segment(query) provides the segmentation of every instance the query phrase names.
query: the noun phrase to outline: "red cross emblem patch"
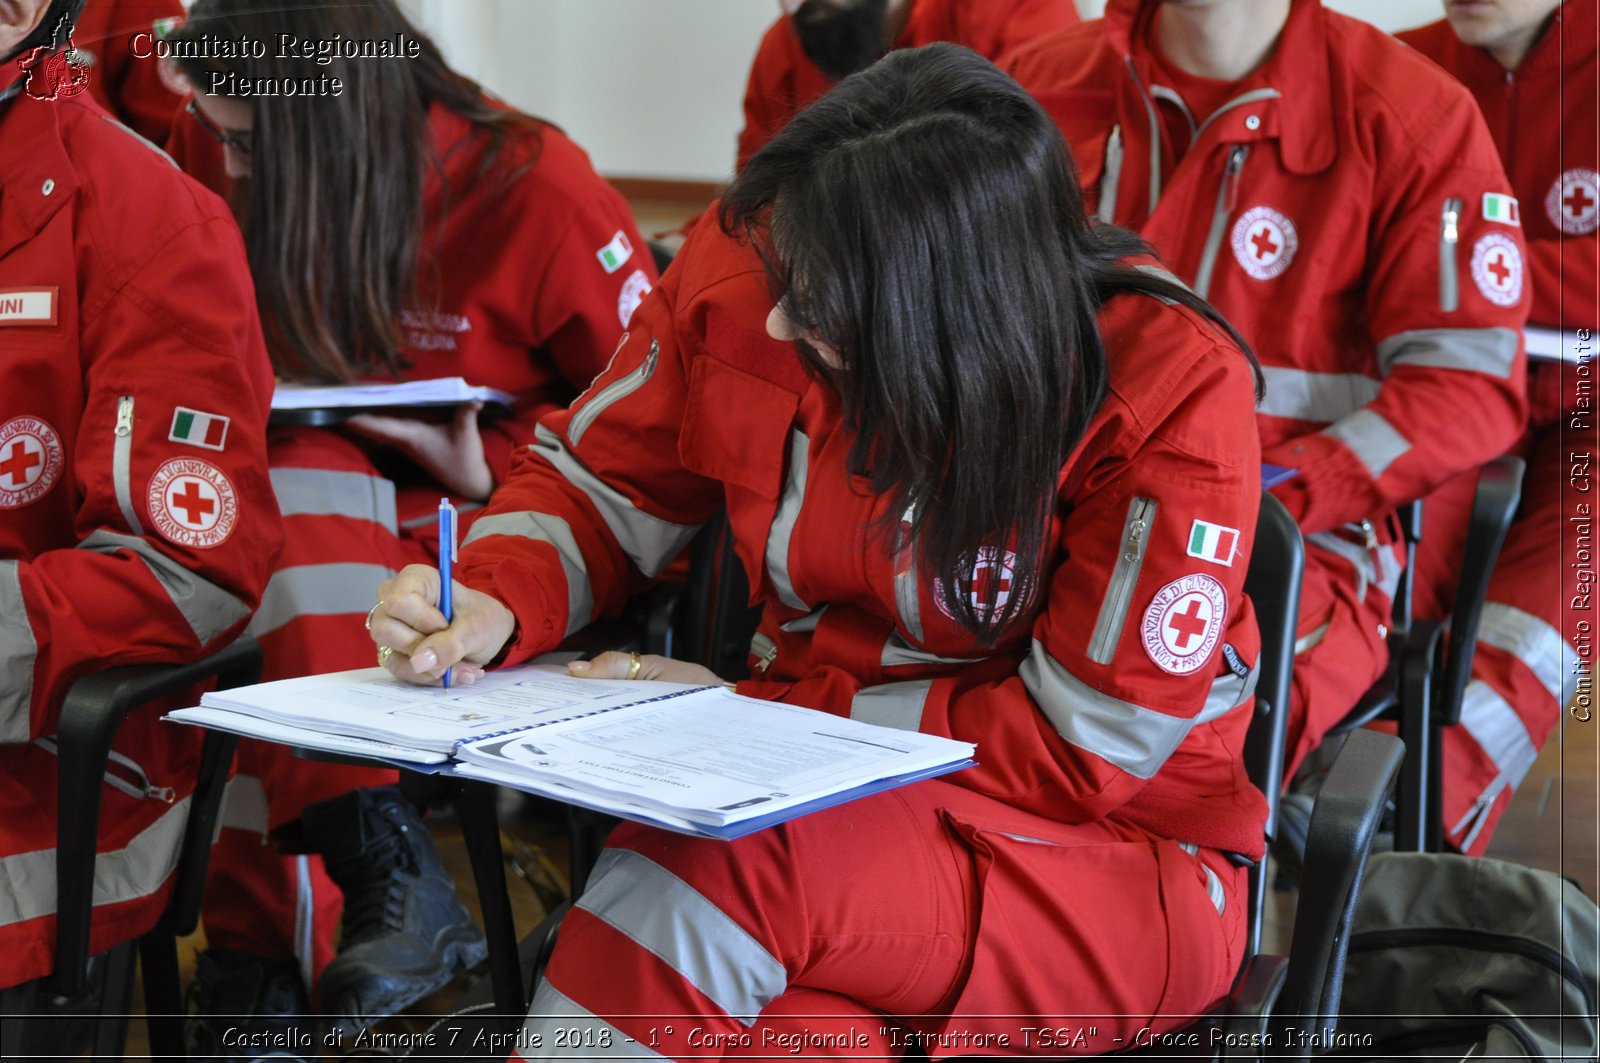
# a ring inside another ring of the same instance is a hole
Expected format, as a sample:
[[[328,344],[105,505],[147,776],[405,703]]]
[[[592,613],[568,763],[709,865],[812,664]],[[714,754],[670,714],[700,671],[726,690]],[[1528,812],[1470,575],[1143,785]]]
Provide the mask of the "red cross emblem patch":
[[[0,509],[14,509],[31,504],[49,492],[59,478],[64,467],[65,457],[59,435],[48,423],[33,417],[19,416],[0,426]]]
[[[1479,290],[1487,300],[1499,306],[1514,306],[1520,301],[1523,288],[1523,263],[1521,251],[1516,242],[1502,232],[1491,232],[1479,238],[1474,247],[1471,263],[1472,276]]]
[[[1252,277],[1259,280],[1270,280],[1282,274],[1290,265],[1298,248],[1298,234],[1293,222],[1281,212],[1267,206],[1258,206],[1245,211],[1236,222],[1231,232],[1231,245],[1239,265]]]
[[[1579,168],[1566,171],[1554,182],[1545,200],[1546,211],[1552,222],[1565,234],[1584,235],[1594,232],[1600,225],[1600,173],[1589,169]]]
[[[238,504],[233,486],[224,473],[206,461],[192,458],[171,459],[159,467],[151,478],[147,492],[147,508],[156,528],[164,537],[181,546],[206,549],[219,545],[229,537],[238,519]]]
[[[1142,641],[1149,656],[1162,670],[1175,675],[1188,675],[1206,665],[1219,640],[1227,613],[1226,594],[1221,584],[1208,574],[1192,574],[1171,582],[1159,590],[1144,614],[1141,626]]]
[[[634,312],[642,302],[645,296],[652,290],[652,285],[643,270],[635,270],[626,278],[619,292],[618,303],[618,314],[620,322],[624,329],[628,327]]]
[[[1015,554],[1008,550],[1002,555],[993,548],[984,548],[974,565],[970,579],[961,587],[973,608],[982,616],[989,593],[995,594],[995,611],[1003,609],[1009,599],[1014,579]],[[956,619],[943,602],[943,581],[935,579],[934,601],[941,612],[950,619]]]

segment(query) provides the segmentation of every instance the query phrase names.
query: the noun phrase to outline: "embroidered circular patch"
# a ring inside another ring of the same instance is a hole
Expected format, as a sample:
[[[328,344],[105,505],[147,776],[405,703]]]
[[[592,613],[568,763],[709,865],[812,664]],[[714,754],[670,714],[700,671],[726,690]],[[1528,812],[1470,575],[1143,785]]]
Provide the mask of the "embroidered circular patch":
[[[1145,612],[1141,626],[1142,641],[1148,654],[1157,666],[1171,674],[1186,675],[1204,666],[1219,640],[1226,616],[1226,595],[1221,583],[1207,574],[1193,574],[1174,581],[1160,589]]]
[[[626,329],[634,313],[647,294],[652,290],[652,285],[643,270],[635,270],[623,281],[618,300],[618,312],[621,325]]]
[[[1240,266],[1251,276],[1259,280],[1270,280],[1282,274],[1289,266],[1298,248],[1298,236],[1294,223],[1280,212],[1264,205],[1248,209],[1236,222],[1231,232],[1231,246]]]
[[[983,548],[973,568],[971,578],[962,588],[974,610],[981,616],[989,593],[995,593],[995,611],[1003,609],[1009,599],[1014,579],[1015,554],[1009,550],[1002,555],[994,548]],[[941,613],[951,620],[957,619],[945,604],[942,578],[934,580],[934,601]]]
[[[233,487],[224,473],[206,461],[194,458],[176,458],[168,461],[158,468],[150,480],[147,496],[147,508],[156,528],[164,537],[179,545],[204,549],[217,546],[229,537],[238,519],[238,505]]]
[[[1523,286],[1523,263],[1520,249],[1514,240],[1500,232],[1490,232],[1479,238],[1474,247],[1471,263],[1472,276],[1478,288],[1485,298],[1498,306],[1512,306],[1520,302]]]
[[[47,493],[58,480],[65,464],[65,454],[59,435],[48,423],[35,417],[19,416],[0,426],[0,509],[14,509],[31,504]]]
[[[1552,222],[1565,234],[1582,235],[1594,232],[1600,225],[1600,173],[1589,169],[1579,168],[1566,171],[1554,182],[1545,200],[1547,214]]]

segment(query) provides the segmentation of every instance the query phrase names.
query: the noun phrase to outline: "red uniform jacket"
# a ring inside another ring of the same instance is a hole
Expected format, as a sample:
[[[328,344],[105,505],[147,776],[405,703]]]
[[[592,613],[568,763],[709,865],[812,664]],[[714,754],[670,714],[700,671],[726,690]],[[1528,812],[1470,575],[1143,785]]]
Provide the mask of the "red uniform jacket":
[[[1528,279],[1532,292],[1531,323],[1569,329],[1600,327],[1600,69],[1596,0],[1568,0],[1557,10],[1549,27],[1515,71],[1506,71],[1487,51],[1463,44],[1445,20],[1400,34],[1399,38],[1446,69],[1470,90],[1485,118],[1511,180],[1528,254]],[[1550,424],[1572,401],[1562,402],[1559,367],[1534,366],[1529,375],[1534,426]]]
[[[1077,24],[1080,20],[1073,0],[914,0],[905,27],[894,43],[895,48],[917,47],[939,41],[961,43],[993,61],[1031,39]],[[799,111],[828,91],[835,83],[807,57],[789,16],[778,18],[763,37],[750,72],[744,102],[745,125],[739,136],[737,165],[739,169]]]
[[[265,423],[272,382],[239,233],[223,202],[179,174],[170,161],[82,98],[46,102],[20,95],[0,104],[0,143],[28,148],[0,153],[0,519],[0,889],[1,985],[26,980],[50,971],[55,903],[56,761],[35,739],[53,734],[60,701],[74,679],[109,666],[194,659],[237,635],[257,603],[283,538],[266,471]],[[100,950],[149,928],[159,910],[185,819],[200,737],[146,712],[123,724],[115,748],[120,782],[104,790],[93,947]]]
[[[1132,294],[1114,299],[1100,315],[1112,368],[1111,393],[1060,475],[1058,521],[1051,530],[1044,609],[987,651],[940,611],[913,542],[888,543],[873,531],[888,501],[865,492],[845,470],[850,441],[833,389],[807,375],[791,346],[774,342],[763,331],[773,300],[755,255],[708,224],[696,228],[660,292],[645,300],[612,364],[570,411],[551,417],[475,527],[457,577],[502,599],[524,622],[508,659],[523,661],[620,603],[639,576],[659,573],[709,515],[726,505],[738,552],[765,613],[756,642],[758,678],[739,685],[744,693],[977,742],[979,765],[949,779],[1068,823],[1115,816],[1169,838],[1252,853],[1260,851],[1262,803],[1239,763],[1259,644],[1238,555],[1222,565],[1187,553],[1198,521],[1218,526],[1249,542],[1259,501],[1258,446],[1250,418],[1253,376],[1242,355],[1195,315]],[[974,580],[1009,580],[1014,558],[994,549],[980,557]]]
[[[178,0],[90,0],[76,23],[72,39],[80,55],[90,66],[88,89],[95,100],[136,132],[158,145],[165,142],[184,98],[162,83],[158,59],[151,54],[151,40],[142,38],[135,49],[134,35],[149,34],[155,21],[183,15],[184,7]]]
[[[1510,191],[1489,136],[1464,90],[1371,26],[1324,9],[1316,0],[1296,0],[1274,53],[1198,131],[1178,164],[1158,108],[1174,107],[1174,95],[1155,82],[1147,29],[1159,3],[1111,0],[1105,18],[1020,48],[1007,67],[1057,118],[1077,160],[1088,203],[1101,217],[1139,230],[1173,268],[1224,313],[1252,344],[1266,371],[1267,393],[1258,411],[1265,460],[1299,470],[1299,476],[1275,490],[1307,532],[1317,532],[1378,515],[1507,450],[1524,422],[1524,362],[1520,331],[1529,306],[1522,229],[1483,218],[1484,195]]]

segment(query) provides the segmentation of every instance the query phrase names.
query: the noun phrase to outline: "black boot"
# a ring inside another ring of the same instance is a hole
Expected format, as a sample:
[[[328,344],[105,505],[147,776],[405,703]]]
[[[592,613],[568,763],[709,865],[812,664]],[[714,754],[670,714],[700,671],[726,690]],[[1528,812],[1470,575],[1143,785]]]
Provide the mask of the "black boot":
[[[297,966],[293,961],[277,961],[234,950],[215,948],[199,953],[195,980],[188,989],[185,1031],[189,1058],[210,1061],[251,1059],[310,1060],[317,1057],[319,1041],[316,1021],[309,1016],[310,1003]]]
[[[345,1031],[351,1033],[397,1013],[448,983],[457,973],[482,961],[488,952],[483,934],[456,896],[453,883],[441,865],[433,843],[415,808],[394,787],[357,790],[306,809],[302,816],[306,837],[345,896],[339,952],[322,974],[317,989],[320,1010]]]

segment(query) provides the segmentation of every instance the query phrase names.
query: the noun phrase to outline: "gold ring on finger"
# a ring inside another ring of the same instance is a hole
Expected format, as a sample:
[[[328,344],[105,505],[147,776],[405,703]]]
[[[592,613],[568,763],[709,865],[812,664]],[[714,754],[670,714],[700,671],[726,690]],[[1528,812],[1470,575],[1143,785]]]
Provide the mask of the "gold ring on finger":
[[[379,666],[386,668],[389,660],[395,651],[391,646],[381,645],[377,649],[377,661]]]
[[[640,653],[633,650],[630,654],[631,660],[629,668],[625,678],[630,681],[637,679],[641,669],[641,658]]]

